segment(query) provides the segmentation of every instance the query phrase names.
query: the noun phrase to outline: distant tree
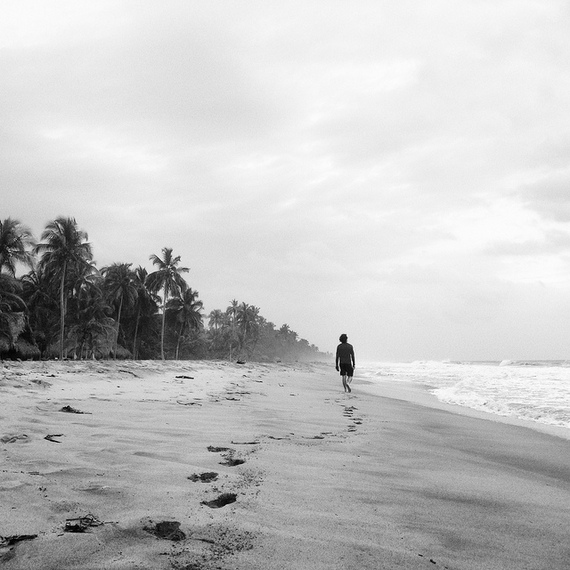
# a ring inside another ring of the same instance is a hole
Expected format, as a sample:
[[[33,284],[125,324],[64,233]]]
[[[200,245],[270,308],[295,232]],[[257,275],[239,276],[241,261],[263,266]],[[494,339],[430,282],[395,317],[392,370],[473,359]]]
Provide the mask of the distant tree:
[[[140,265],[134,272],[134,283],[137,293],[137,295],[134,306],[134,321],[133,344],[132,353],[135,360],[139,355],[139,345],[140,327],[141,323],[152,323],[153,317],[158,309],[158,296],[150,291],[147,285],[148,271]]]
[[[184,292],[188,286],[181,274],[189,271],[189,268],[183,267],[178,267],[181,259],[180,256],[173,257],[172,252],[172,248],[162,248],[163,257],[161,258],[153,254],[149,258],[158,269],[152,273],[148,275],[146,283],[150,291],[157,293],[161,290],[163,291],[162,306],[161,347],[161,359],[165,360],[164,347],[164,339],[166,312],[166,306],[169,299],[172,295],[178,295]]]
[[[27,308],[24,301],[21,296],[22,289],[21,282],[8,273],[0,273],[0,337],[6,338],[8,350],[13,350],[18,337],[24,329],[27,321],[26,318]]]
[[[244,302],[238,308],[236,317],[236,321],[238,326],[239,332],[240,350],[249,350],[250,355],[251,354],[257,340],[257,335],[258,331],[257,322],[259,314],[259,308],[248,304]]]
[[[300,339],[297,333],[286,323],[277,330],[274,323],[268,321],[261,315],[258,307],[233,300],[224,313],[217,310],[211,311],[209,315],[209,328],[207,335],[209,355],[216,357],[231,357],[237,347],[239,356],[259,360],[320,358],[322,356],[317,347],[308,343],[305,339]]]
[[[280,327],[279,332],[279,334],[283,336],[285,338],[287,338],[291,330],[288,324],[284,324]]]
[[[230,331],[229,338],[229,357],[232,361],[232,352],[234,345],[239,348],[239,342],[236,330],[238,309],[239,309],[239,302],[234,298],[226,310],[226,314],[228,318],[229,327]]]
[[[167,310],[171,315],[178,326],[178,330],[175,357],[178,361],[179,355],[180,344],[186,330],[191,331],[198,331],[202,326],[203,317],[202,313],[203,307],[203,302],[198,299],[198,292],[188,288],[180,296],[172,298],[168,303]]]
[[[221,310],[217,309],[210,312],[208,316],[209,323],[208,324],[209,328],[217,331],[224,325],[225,319],[224,313]]]
[[[207,340],[209,347],[210,354],[215,357],[227,357],[226,353],[229,347],[229,339],[230,333],[229,318],[227,314],[219,309],[215,309],[208,314],[208,323]]]
[[[258,334],[259,338],[256,346],[256,350],[259,354],[260,358],[272,360],[280,356],[279,348],[279,343],[277,342],[275,326],[273,323],[260,316],[258,319]]]
[[[112,310],[103,291],[103,279],[99,276],[83,280],[73,299],[74,308],[72,321],[68,335],[74,340],[74,355],[79,358],[90,357],[95,358],[97,354],[107,357],[111,350],[116,350],[115,337],[116,324],[111,316]]]
[[[53,287],[53,283],[41,270],[32,270],[21,278],[23,289],[23,297],[27,305],[29,312],[29,319],[33,342],[37,345],[42,356],[46,354],[49,346],[57,336],[59,319],[58,315],[59,309],[57,300],[59,295],[57,287]]]
[[[7,218],[0,222],[0,272],[4,271],[15,277],[17,262],[31,267],[33,258],[31,248],[35,245],[33,237],[29,229],[19,221],[11,218]]]
[[[104,278],[103,286],[107,297],[111,303],[116,309],[116,330],[113,353],[116,359],[121,322],[121,316],[124,305],[131,306],[135,304],[138,294],[138,290],[136,282],[136,275],[131,269],[132,264],[122,263],[115,263],[111,265],[103,268],[101,272]]]
[[[46,275],[59,280],[60,326],[60,358],[64,357],[65,323],[66,312],[67,306],[68,278],[73,275],[75,283],[78,276],[88,269],[93,269],[89,262],[92,258],[91,244],[87,242],[87,233],[78,229],[76,219],[59,217],[48,223],[41,237],[43,241],[35,246],[34,252],[41,255],[40,268]]]
[[[0,312],[8,313],[9,312],[27,312],[27,307],[21,295],[22,293],[22,286],[19,280],[6,273],[0,273]]]

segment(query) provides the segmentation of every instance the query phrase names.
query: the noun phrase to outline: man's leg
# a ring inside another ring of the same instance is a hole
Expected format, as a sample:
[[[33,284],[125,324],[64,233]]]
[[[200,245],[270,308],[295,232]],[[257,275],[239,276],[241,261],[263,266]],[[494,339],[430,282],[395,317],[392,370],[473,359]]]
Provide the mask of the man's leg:
[[[342,376],[342,380],[344,391],[347,392],[348,385],[347,384],[347,378],[346,374],[343,374]]]

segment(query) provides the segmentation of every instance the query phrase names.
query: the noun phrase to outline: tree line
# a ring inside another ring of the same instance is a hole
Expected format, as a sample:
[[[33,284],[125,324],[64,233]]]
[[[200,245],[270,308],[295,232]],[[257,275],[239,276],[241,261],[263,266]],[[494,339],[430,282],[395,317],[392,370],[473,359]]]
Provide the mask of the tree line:
[[[318,359],[324,356],[316,347],[300,337],[286,323],[279,328],[261,316],[259,308],[233,299],[225,310],[215,309],[206,316],[198,292],[190,287],[183,276],[190,270],[181,266],[181,258],[166,246],[159,255],[150,255],[153,271],[127,263],[113,263],[100,269],[96,267],[87,233],[79,228],[74,218],[59,217],[47,223],[38,243],[29,229],[18,220],[9,218],[0,221],[0,358],[91,358],[178,359],[208,358],[265,360]],[[25,267],[29,272],[17,277],[17,267]]]

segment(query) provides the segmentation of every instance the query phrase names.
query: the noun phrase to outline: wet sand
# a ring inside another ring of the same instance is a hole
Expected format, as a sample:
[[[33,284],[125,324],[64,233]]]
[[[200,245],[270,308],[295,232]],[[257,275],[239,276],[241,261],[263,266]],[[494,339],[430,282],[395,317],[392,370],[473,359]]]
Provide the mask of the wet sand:
[[[538,431],[457,412],[389,386],[374,389],[355,378],[352,394],[345,394],[333,366],[265,364],[119,362],[59,363],[12,363],[0,369],[0,563],[5,570],[128,569],[423,569],[564,569],[570,558],[567,530],[570,526],[570,441]]]

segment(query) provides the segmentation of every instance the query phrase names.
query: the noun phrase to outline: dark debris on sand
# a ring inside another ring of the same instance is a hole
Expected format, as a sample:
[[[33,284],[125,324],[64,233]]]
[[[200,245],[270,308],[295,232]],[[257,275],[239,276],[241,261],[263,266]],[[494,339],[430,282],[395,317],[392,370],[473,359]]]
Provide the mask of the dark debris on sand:
[[[236,451],[233,449],[228,447],[224,447],[208,446],[207,448],[209,452],[215,452],[213,453],[222,452],[231,452]]]
[[[85,414],[89,412],[84,412],[74,408],[68,405],[64,406],[60,409],[61,412],[77,414]]]
[[[53,438],[56,438],[62,437],[65,435],[63,434],[49,434],[45,436],[44,439],[55,443],[60,443],[62,442]]]
[[[66,519],[65,527],[64,528],[64,532],[80,533],[84,533],[89,528],[103,525],[104,523],[100,521],[97,517],[91,514],[84,515],[86,516],[76,518]]]
[[[0,536],[0,563],[7,562],[15,557],[15,547],[19,542],[23,541],[32,540],[37,538],[38,534],[24,534],[22,535]]]
[[[22,541],[31,540],[37,538],[38,534],[27,534],[23,535],[15,535],[4,537],[0,535],[0,548],[10,547]]]
[[[27,434],[17,434],[15,435],[8,435],[0,437],[0,442],[5,444],[10,443],[22,442],[26,443],[32,440],[30,438]]]

